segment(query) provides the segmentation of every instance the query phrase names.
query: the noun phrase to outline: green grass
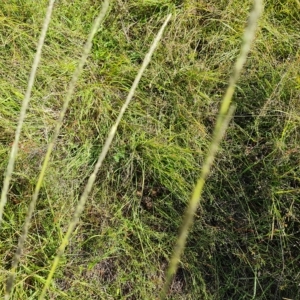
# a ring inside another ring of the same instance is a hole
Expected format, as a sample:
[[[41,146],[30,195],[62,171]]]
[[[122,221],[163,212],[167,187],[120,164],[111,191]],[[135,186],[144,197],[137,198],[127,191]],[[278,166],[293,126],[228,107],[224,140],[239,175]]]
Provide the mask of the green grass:
[[[145,54],[167,14],[172,12],[174,16],[140,84],[134,99],[122,120],[112,147],[99,174],[81,219],[61,261],[48,295],[54,299],[155,299],[163,286],[164,276],[186,205],[199,174],[215,122],[221,98],[225,91],[233,64],[239,52],[242,35],[251,3],[236,1],[146,1],[115,1],[101,31],[97,33],[89,60],[79,81],[48,169],[16,278],[13,299],[36,299],[43,285],[52,261],[107,135],[124,101]],[[251,299],[256,285],[255,299],[297,299],[299,295],[299,189],[299,112],[300,77],[299,70],[299,1],[268,1],[251,51],[233,99],[237,105],[236,114],[228,130],[204,191],[203,200],[198,210],[182,261],[171,288],[169,299]],[[1,282],[5,282],[35,184],[68,84],[75,69],[92,22],[101,7],[94,1],[77,1],[56,3],[20,142],[20,147],[0,233]],[[1,175],[5,171],[19,113],[47,2],[19,1],[2,1],[0,5],[0,32],[2,45],[0,67],[0,163]]]

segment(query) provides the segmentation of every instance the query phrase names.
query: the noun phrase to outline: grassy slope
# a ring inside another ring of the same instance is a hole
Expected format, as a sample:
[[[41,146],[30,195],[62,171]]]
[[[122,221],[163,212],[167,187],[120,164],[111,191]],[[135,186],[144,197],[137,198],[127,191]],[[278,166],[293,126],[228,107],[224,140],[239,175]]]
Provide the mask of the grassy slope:
[[[220,99],[226,87],[232,64],[238,53],[250,3],[238,1],[144,1],[116,1],[102,31],[97,34],[90,58],[73,99],[46,178],[17,278],[14,299],[36,298],[67,223],[111,125],[123,101],[149,45],[167,13],[171,11],[175,16],[140,85],[137,95],[121,123],[116,140],[99,175],[83,216],[60,267],[51,290],[52,299],[154,299],[162,285],[164,272],[178,229],[184,207],[199,172]],[[179,270],[172,287],[169,299],[250,299],[253,294],[255,277],[257,282],[255,299],[300,298],[298,289],[299,279],[297,263],[299,259],[299,100],[299,10],[298,1],[281,1],[268,1],[257,38],[235,96],[237,111],[211,175]],[[13,253],[39,168],[70,78],[75,67],[92,20],[99,8],[96,1],[77,1],[58,1],[50,27],[22,137],[18,159],[1,232],[0,259],[3,263],[0,274],[0,282],[4,281]],[[0,1],[0,32],[2,45],[0,67],[0,170],[4,172],[17,118],[47,1]]]

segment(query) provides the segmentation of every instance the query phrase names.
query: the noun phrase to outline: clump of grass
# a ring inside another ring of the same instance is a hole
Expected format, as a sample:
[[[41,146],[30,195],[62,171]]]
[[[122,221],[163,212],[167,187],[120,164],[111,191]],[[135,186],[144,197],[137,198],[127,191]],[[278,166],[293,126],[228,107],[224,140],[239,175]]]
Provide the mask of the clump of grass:
[[[152,299],[158,296],[165,280],[164,276],[185,206],[207,152],[221,97],[227,85],[228,74],[241,46],[241,38],[250,2],[230,1],[211,1],[204,3],[197,1],[130,1],[114,3],[101,31],[97,32],[88,62],[78,82],[42,186],[37,207],[16,275],[15,286],[12,297],[20,299],[37,298],[44,284],[52,261],[67,229],[68,222],[95,164],[104,141],[130,88],[154,32],[158,31],[167,13],[173,12],[173,19],[141,81],[133,102],[121,121],[110,152],[99,172],[84,211],[61,260],[49,289],[49,297],[57,298],[94,298],[114,299],[123,298]],[[228,129],[210,174],[178,269],[168,295],[169,299],[193,299],[206,296],[211,299],[251,299],[256,285],[256,299],[298,298],[297,266],[294,262],[299,258],[298,231],[298,143],[299,39],[299,11],[297,2],[281,3],[270,1],[266,4],[255,41],[233,96],[236,113]],[[1,282],[6,280],[19,234],[49,139],[53,133],[67,86],[76,67],[92,19],[98,14],[100,4],[76,0],[71,3],[61,2],[56,4],[20,140],[20,146],[2,223],[0,253],[2,263]],[[34,6],[28,1],[0,2],[0,36],[5,46],[1,60],[0,119],[0,168],[4,174],[29,71],[47,2],[43,0]]]

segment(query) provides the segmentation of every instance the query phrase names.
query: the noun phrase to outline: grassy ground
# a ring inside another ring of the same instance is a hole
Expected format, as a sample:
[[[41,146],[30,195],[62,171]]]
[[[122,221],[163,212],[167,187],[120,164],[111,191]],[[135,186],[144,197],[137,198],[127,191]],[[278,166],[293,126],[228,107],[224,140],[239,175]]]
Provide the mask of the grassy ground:
[[[13,299],[36,299],[76,204],[108,133],[127,94],[144,55],[167,14],[172,11],[174,16],[128,110],[121,123],[115,140],[95,185],[79,224],[63,258],[51,289],[49,299],[156,299],[163,284],[164,272],[176,238],[184,209],[200,170],[222,96],[226,88],[232,65],[239,52],[242,35],[251,3],[234,0],[221,1],[119,0],[113,3],[110,13],[94,41],[92,53],[80,79],[48,170],[19,269]],[[234,97],[237,109],[207,184],[181,264],[170,290],[169,299],[299,299],[300,201],[300,145],[300,75],[299,32],[300,6],[298,0],[270,1],[266,3],[256,39]],[[92,21],[101,7],[98,1],[57,1],[45,45],[20,143],[20,148],[0,234],[0,283],[5,281],[38,173],[70,79],[75,68]],[[0,86],[0,171],[4,173],[41,26],[47,1],[5,0],[0,2],[0,35],[1,39]]]

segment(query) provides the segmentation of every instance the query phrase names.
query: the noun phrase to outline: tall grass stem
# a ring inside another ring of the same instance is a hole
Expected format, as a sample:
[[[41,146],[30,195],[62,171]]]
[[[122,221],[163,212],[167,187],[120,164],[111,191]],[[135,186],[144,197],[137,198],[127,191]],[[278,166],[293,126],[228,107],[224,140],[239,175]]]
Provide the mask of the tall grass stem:
[[[55,0],[50,0],[48,6],[40,36],[38,43],[37,48],[29,77],[27,88],[22,104],[17,127],[15,134],[15,138],[13,142],[8,164],[6,172],[4,175],[4,180],[1,194],[0,207],[0,227],[1,225],[4,210],[7,200],[7,196],[11,179],[18,150],[18,145],[20,137],[23,124],[26,116],[26,112],[29,105],[31,94],[35,79],[37,70],[41,57],[42,49],[51,18],[53,7]]]
[[[156,49],[164,31],[171,17],[171,14],[169,14],[166,19],[150,47],[149,51],[146,55],[135,79],[132,85],[126,100],[121,109],[115,123],[112,127],[109,133],[99,157],[92,173],[89,178],[84,190],[81,196],[72,219],[69,225],[67,232],[64,237],[57,251],[57,254],[52,264],[51,269],[47,278],[46,282],[40,295],[39,300],[43,300],[45,296],[46,292],[49,287],[56,269],[58,265],[59,261],[63,254],[71,236],[71,235],[79,221],[79,218],[83,210],[89,194],[95,181],[98,172],[107,154],[117,130],[119,124],[124,114],[132,99],[136,89],[144,72],[146,68],[150,62],[155,49]]]
[[[16,269],[19,263],[24,245],[26,239],[28,234],[28,230],[35,207],[45,174],[50,158],[53,149],[61,128],[62,126],[64,117],[73,94],[74,94],[76,83],[81,73],[86,62],[92,46],[92,41],[99,27],[103,21],[109,7],[109,0],[105,0],[103,4],[102,8],[98,16],[94,21],[86,43],[83,49],[83,53],[78,65],[73,75],[70,83],[68,89],[55,129],[54,133],[50,142],[48,146],[47,151],[37,183],[33,194],[32,199],[29,205],[22,232],[19,238],[18,243],[17,249],[14,256],[10,273],[7,283],[6,288],[6,299],[10,294],[12,289],[16,271]]]
[[[213,163],[221,141],[224,135],[233,111],[231,103],[236,84],[239,78],[247,57],[258,26],[258,21],[263,9],[263,0],[254,0],[253,8],[249,16],[248,24],[245,29],[243,37],[243,42],[240,53],[233,68],[233,72],[229,82],[229,85],[222,100],[221,105],[214,130],[212,140],[202,168],[200,176],[193,191],[191,198],[186,209],[182,225],[166,274],[165,284],[164,285],[160,297],[161,300],[166,298],[170,286],[179,264],[181,256],[184,250],[188,234],[193,222],[195,213],[202,195],[204,185]]]

